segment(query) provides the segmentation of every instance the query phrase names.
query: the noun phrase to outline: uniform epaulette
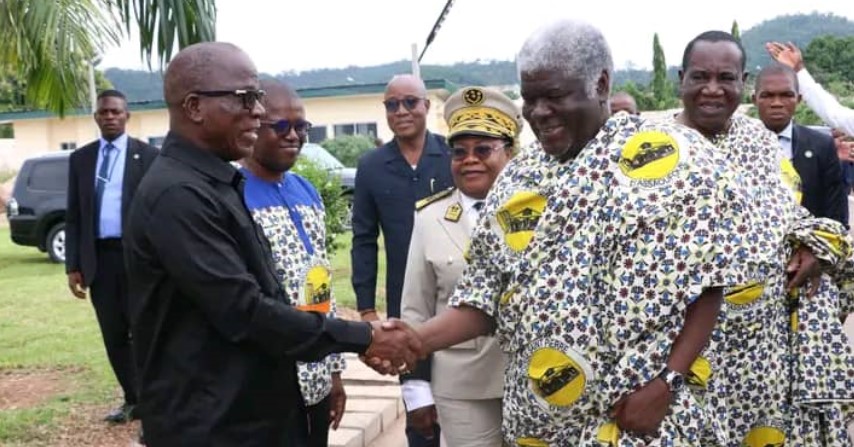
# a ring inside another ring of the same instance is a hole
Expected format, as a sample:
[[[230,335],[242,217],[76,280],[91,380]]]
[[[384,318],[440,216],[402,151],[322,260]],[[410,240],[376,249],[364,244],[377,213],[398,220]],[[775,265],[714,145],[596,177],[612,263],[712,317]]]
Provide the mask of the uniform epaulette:
[[[456,187],[451,187],[447,189],[439,192],[420,200],[416,202],[415,207],[416,211],[419,211],[432,203],[433,203],[447,197],[452,194]]]

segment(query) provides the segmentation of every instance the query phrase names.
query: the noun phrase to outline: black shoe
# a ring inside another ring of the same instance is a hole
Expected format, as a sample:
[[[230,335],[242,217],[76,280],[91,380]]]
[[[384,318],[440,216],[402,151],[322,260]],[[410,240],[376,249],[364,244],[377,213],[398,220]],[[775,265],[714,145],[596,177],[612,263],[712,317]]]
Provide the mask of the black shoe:
[[[120,424],[129,422],[135,418],[134,413],[135,405],[125,403],[119,407],[111,411],[104,419],[104,421],[114,423]]]

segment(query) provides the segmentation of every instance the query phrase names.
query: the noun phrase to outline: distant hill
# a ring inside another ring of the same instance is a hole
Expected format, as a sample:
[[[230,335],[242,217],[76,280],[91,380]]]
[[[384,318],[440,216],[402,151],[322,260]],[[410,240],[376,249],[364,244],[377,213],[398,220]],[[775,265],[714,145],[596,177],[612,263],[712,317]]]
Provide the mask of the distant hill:
[[[761,23],[743,32],[741,36],[747,55],[747,67],[752,73],[756,66],[769,64],[770,59],[764,49],[764,43],[773,40],[794,42],[803,49],[817,36],[829,34],[840,36],[854,35],[854,22],[838,15],[813,13],[809,14],[781,16]],[[387,82],[394,74],[410,72],[410,61],[401,60],[385,64],[365,67],[349,67],[337,69],[319,69],[300,72],[289,72],[261,75],[287,81],[296,88],[304,88]],[[458,85],[512,85],[517,83],[516,67],[514,61],[477,61],[448,65],[423,65],[421,69],[423,79],[446,79]],[[162,78],[160,73],[111,68],[104,73],[116,88],[126,93],[130,101],[162,100]],[[614,78],[615,85],[621,85],[628,81],[643,85],[649,84],[652,72],[645,70],[627,69],[615,71]],[[670,68],[668,75],[675,79],[675,67]]]
[[[755,72],[757,66],[764,66],[772,62],[764,48],[764,44],[769,41],[793,42],[803,51],[815,37],[823,35],[834,35],[838,37],[842,37],[854,35],[854,22],[846,18],[830,14],[813,13],[808,15],[801,14],[780,16],[763,22],[742,33],[741,37],[747,56],[747,66],[749,71]]]

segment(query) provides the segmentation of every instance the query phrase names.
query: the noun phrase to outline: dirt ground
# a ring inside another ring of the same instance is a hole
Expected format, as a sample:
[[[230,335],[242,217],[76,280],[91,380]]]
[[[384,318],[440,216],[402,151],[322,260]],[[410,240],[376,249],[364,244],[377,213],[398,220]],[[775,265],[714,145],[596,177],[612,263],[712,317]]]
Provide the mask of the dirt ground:
[[[33,444],[57,446],[103,446],[108,447],[117,446],[128,447],[135,440],[139,429],[138,423],[115,425],[107,423],[102,420],[111,408],[107,405],[99,406],[73,407],[67,417],[58,422],[58,427],[45,428],[45,433],[33,433],[39,440]],[[62,393],[67,393],[73,381],[71,376],[78,372],[72,369],[41,370],[37,369],[15,369],[13,370],[0,370],[0,411],[17,410],[35,407]]]
[[[44,433],[35,433],[39,440],[31,445],[46,445],[66,447],[99,446],[108,447],[120,446],[124,447],[140,445],[136,443],[140,428],[138,420],[128,424],[111,424],[103,421],[103,417],[117,404],[119,400],[101,405],[81,406],[72,407],[68,416],[57,421],[58,426],[46,427]],[[15,410],[35,407],[62,393],[67,393],[68,388],[73,381],[71,375],[78,373],[72,369],[45,370],[41,369],[13,369],[0,371],[0,411]],[[359,320],[358,312],[354,309],[340,308],[337,312],[342,319]]]
[[[66,381],[62,370],[8,370],[0,372],[0,411],[23,409],[36,406],[50,398],[58,392],[63,389],[63,385]]]

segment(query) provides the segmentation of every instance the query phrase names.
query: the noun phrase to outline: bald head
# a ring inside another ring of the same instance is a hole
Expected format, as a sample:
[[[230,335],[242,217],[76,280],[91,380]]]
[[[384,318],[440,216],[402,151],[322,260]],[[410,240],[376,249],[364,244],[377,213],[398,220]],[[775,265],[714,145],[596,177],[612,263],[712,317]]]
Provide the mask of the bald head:
[[[223,85],[224,71],[243,70],[251,69],[254,73],[255,67],[250,58],[238,47],[232,44],[223,42],[204,42],[187,47],[179,52],[169,64],[164,77],[164,97],[170,108],[179,106],[184,98],[193,91],[244,88],[249,86],[240,87]]]
[[[259,100],[259,81],[255,65],[245,53],[233,44],[218,42],[208,42],[190,46],[180,51],[168,66],[164,79],[164,96],[167,102],[170,122],[170,131],[186,139],[197,147],[210,151],[223,160],[235,160],[243,158],[251,153],[264,109]]]
[[[625,92],[618,92],[610,97],[610,106],[612,115],[618,113],[616,112],[624,111],[632,115],[638,115],[638,110],[636,102],[633,96]]]
[[[260,82],[260,88],[265,91],[265,95],[262,101],[266,109],[269,111],[271,107],[275,107],[280,104],[302,102],[297,92],[288,84],[282,81],[271,79],[265,79]]]
[[[426,119],[430,104],[424,82],[419,78],[410,74],[395,75],[387,85],[384,96],[384,105],[386,109],[386,116],[388,125],[398,142],[407,141],[417,145],[423,144],[426,132]]]
[[[400,75],[396,75],[388,82],[386,89],[386,95],[388,95],[390,91],[397,90],[402,90],[422,97],[426,96],[426,87],[424,83],[420,78],[410,74],[402,74]]]

